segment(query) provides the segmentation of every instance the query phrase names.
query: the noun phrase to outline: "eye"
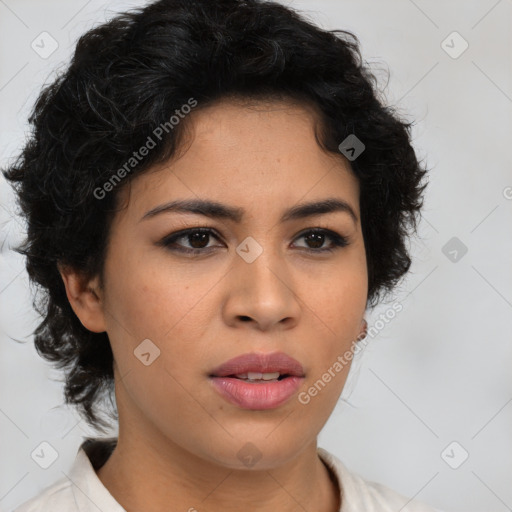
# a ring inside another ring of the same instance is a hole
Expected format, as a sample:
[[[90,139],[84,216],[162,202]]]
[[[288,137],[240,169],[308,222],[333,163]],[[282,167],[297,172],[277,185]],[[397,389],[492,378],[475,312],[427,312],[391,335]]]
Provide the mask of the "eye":
[[[313,252],[331,252],[338,248],[347,246],[349,243],[347,237],[341,235],[333,231],[321,228],[313,228],[305,231],[295,239],[304,238],[306,242],[313,245],[313,247],[306,247],[306,250]],[[331,247],[324,248],[320,248],[324,243],[326,239],[331,239]]]
[[[201,227],[197,227],[170,234],[162,239],[159,244],[173,251],[198,255],[211,252],[217,246],[208,246],[211,236],[219,240],[219,238],[212,228]],[[325,252],[331,252],[338,248],[344,247],[349,244],[348,238],[333,231],[321,228],[313,228],[301,233],[295,240],[304,238],[310,246],[303,247],[306,251],[314,253]],[[322,248],[326,240],[331,240],[331,246]],[[184,245],[178,241],[182,241],[189,244],[189,248]]]
[[[187,253],[199,254],[209,252],[212,247],[207,247],[209,241],[212,236],[218,239],[213,230],[208,228],[192,228],[174,233],[165,237],[160,243],[162,245],[170,250]],[[183,247],[182,244],[176,244],[176,242],[182,240],[187,241],[192,247]]]

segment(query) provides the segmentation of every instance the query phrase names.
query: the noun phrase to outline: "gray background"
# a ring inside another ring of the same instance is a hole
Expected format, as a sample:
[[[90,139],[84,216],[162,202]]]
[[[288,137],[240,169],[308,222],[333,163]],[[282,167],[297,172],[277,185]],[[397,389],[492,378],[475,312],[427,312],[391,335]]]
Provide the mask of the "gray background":
[[[410,273],[393,297],[368,314],[369,326],[375,329],[361,357],[355,362],[343,396],[320,436],[319,444],[339,456],[351,470],[446,511],[512,511],[512,380],[510,376],[512,349],[512,178],[510,149],[512,130],[512,1],[333,0],[287,2],[324,27],[353,30],[361,40],[363,56],[378,75],[386,99],[409,120],[415,119],[414,144],[419,156],[432,171],[419,236],[410,242],[414,260]],[[23,260],[10,249],[23,239],[24,224],[16,215],[11,191],[2,176],[0,183],[1,266],[0,270],[0,511],[10,510],[68,472],[83,436],[92,434],[73,410],[63,405],[61,376],[37,355],[29,337],[37,322]],[[28,126],[26,119],[42,84],[67,62],[76,40],[86,29],[139,2],[0,0],[0,136],[1,164],[18,152]],[[44,440],[55,448],[59,458],[47,469],[41,469],[30,457],[31,452]],[[45,59],[33,50],[30,43],[40,41],[45,30],[59,43],[56,51]],[[391,307],[394,300],[404,309],[386,324],[376,322]],[[457,31],[470,46],[458,56],[464,42],[450,33]],[[388,84],[385,69],[392,72]]]

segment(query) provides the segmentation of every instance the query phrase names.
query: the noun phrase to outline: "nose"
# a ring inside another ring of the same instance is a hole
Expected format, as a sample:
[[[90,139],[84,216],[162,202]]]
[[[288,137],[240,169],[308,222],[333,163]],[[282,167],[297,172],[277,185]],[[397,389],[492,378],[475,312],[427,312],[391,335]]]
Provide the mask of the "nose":
[[[288,329],[297,324],[301,309],[301,303],[294,278],[282,257],[276,251],[264,250],[251,262],[238,255],[234,258],[233,267],[226,277],[226,281],[228,289],[224,312],[227,323],[233,326],[238,323],[251,323],[255,329],[265,331],[273,328]]]

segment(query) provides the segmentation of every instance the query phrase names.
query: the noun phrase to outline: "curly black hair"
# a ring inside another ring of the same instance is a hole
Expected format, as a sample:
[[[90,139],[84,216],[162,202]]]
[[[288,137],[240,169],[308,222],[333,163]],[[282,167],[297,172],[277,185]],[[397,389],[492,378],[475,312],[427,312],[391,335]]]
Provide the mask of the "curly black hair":
[[[79,37],[70,65],[51,83],[43,87],[29,118],[31,134],[14,163],[2,170],[15,189],[22,212],[28,223],[28,237],[18,251],[26,256],[26,267],[31,281],[39,288],[33,305],[43,318],[34,333],[37,353],[65,371],[65,400],[74,405],[92,427],[110,426],[98,415],[101,398],[113,392],[113,356],[107,334],[90,332],[81,323],[70,306],[57,264],[69,266],[89,277],[101,276],[111,221],[116,210],[120,191],[136,176],[175,155],[186,121],[172,126],[168,119],[193,99],[197,110],[229,96],[251,99],[289,99],[313,105],[320,114],[322,130],[317,142],[324,150],[340,155],[339,145],[350,135],[355,135],[366,147],[350,165],[360,184],[360,212],[368,269],[368,306],[375,306],[384,294],[390,293],[412,264],[405,243],[409,233],[415,232],[426,185],[421,182],[428,171],[420,165],[411,143],[411,125],[380,99],[376,76],[362,60],[358,36],[343,30],[325,30],[312,23],[302,14],[276,2],[257,0],[162,0],[122,13]],[[162,134],[159,143],[127,173],[126,162],[155,133]],[[113,174],[125,165],[120,183],[112,183]]]

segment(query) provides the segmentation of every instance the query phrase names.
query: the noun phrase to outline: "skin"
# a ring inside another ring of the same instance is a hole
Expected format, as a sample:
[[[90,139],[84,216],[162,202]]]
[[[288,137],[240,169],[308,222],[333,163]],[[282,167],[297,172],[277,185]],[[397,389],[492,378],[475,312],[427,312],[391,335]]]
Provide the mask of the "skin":
[[[135,178],[121,193],[126,207],[117,212],[112,224],[104,271],[104,287],[100,289],[98,277],[87,281],[71,269],[60,269],[70,302],[83,325],[94,332],[107,332],[114,352],[115,389],[119,420],[118,446],[97,475],[116,500],[128,511],[157,512],[189,509],[235,511],[250,502],[252,511],[297,510],[336,512],[340,508],[339,489],[316,452],[318,435],[338,401],[350,368],[348,364],[305,406],[295,396],[279,408],[262,411],[245,410],[227,402],[212,387],[207,374],[223,362],[244,353],[283,351],[302,363],[306,377],[299,392],[309,389],[363,331],[368,281],[359,207],[359,185],[345,157],[324,152],[314,138],[315,113],[311,108],[290,102],[254,103],[248,106],[230,99],[190,114],[189,136],[179,156]],[[246,210],[240,223],[188,213],[163,213],[141,221],[146,212],[173,199],[210,199]],[[345,212],[336,212],[280,223],[281,212],[297,203],[337,197],[350,204],[357,216],[357,223]],[[193,227],[210,227],[215,233],[200,244],[186,236],[176,242],[183,247],[214,247],[203,255],[194,257],[159,245],[160,240],[171,233]],[[349,245],[322,254],[317,248],[333,247],[328,235],[316,245],[301,232],[318,226],[348,237]],[[160,350],[160,356],[146,367],[133,353],[137,346],[148,337]],[[250,235],[264,250],[250,265],[236,253],[237,246]],[[248,469],[236,455],[247,442],[254,443],[262,458]]]

